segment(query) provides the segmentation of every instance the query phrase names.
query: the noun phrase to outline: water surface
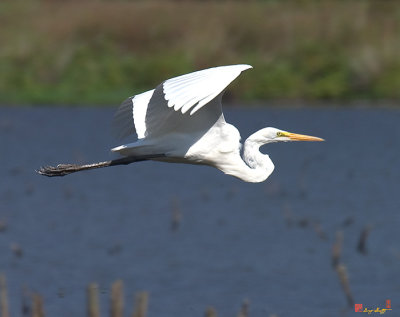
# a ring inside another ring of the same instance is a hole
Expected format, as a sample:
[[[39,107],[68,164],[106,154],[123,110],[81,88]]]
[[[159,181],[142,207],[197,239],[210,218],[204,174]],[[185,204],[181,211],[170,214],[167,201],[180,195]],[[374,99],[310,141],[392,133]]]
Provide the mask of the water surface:
[[[150,293],[149,317],[164,316],[203,316],[207,306],[214,306],[220,316],[236,316],[243,299],[250,300],[250,316],[338,316],[347,307],[346,299],[331,264],[331,249],[338,231],[343,231],[344,240],[341,261],[346,265],[354,300],[369,307],[383,306],[385,299],[392,299],[393,317],[399,310],[400,237],[399,188],[400,111],[385,109],[227,109],[226,120],[238,126],[244,139],[255,130],[268,126],[323,137],[327,142],[274,144],[261,148],[275,162],[275,171],[266,182],[258,184],[245,183],[209,167],[147,162],[75,174],[60,178],[47,178],[35,174],[34,170],[44,164],[99,161],[112,158],[109,148],[119,144],[110,135],[109,123],[114,111],[109,109],[72,108],[0,108],[1,181],[0,186],[0,221],[6,222],[6,229],[0,232],[0,270],[7,276],[12,317],[20,312],[21,290],[24,286],[43,294],[47,316],[85,316],[85,288],[92,281],[100,284],[103,315],[107,312],[110,283],[123,278],[127,306],[131,311],[135,291],[146,290]],[[367,240],[367,256],[356,251],[360,232],[367,225],[372,225],[372,230]],[[172,230],[172,223],[177,214],[182,218],[177,230]],[[22,248],[22,257],[13,252],[16,244]]]

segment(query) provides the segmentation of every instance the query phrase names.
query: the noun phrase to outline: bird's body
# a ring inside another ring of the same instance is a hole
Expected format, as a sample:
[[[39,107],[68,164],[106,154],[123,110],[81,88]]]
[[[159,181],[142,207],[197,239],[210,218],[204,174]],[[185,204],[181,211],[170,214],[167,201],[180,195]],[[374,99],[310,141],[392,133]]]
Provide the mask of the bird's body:
[[[63,175],[80,170],[128,163],[141,160],[153,160],[177,163],[201,164],[212,166],[217,168],[226,174],[234,176],[248,182],[262,182],[272,173],[274,166],[268,155],[260,153],[259,147],[270,142],[297,140],[312,141],[319,141],[323,139],[295,134],[273,128],[264,128],[251,135],[245,142],[242,149],[240,134],[236,127],[226,122],[223,115],[221,104],[222,95],[225,89],[242,71],[252,67],[248,65],[233,65],[212,68],[176,77],[165,81],[154,89],[129,98],[122,103],[115,116],[115,126],[120,137],[125,137],[136,133],[138,141],[116,147],[111,150],[125,157],[124,163],[114,163],[118,160],[87,165],[60,165],[56,167],[44,167],[38,172],[48,176],[56,176]]]

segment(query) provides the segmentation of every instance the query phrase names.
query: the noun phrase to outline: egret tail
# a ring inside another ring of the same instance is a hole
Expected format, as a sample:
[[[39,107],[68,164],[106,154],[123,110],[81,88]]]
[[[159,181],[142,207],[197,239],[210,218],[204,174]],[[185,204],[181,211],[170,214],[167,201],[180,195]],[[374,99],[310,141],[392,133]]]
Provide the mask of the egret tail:
[[[42,175],[50,177],[59,176],[64,176],[76,172],[80,171],[93,169],[106,167],[120,165],[126,165],[131,163],[149,160],[156,158],[164,157],[164,154],[157,154],[153,155],[149,155],[124,157],[123,158],[107,161],[81,165],[77,164],[59,164],[56,166],[43,166],[36,172]]]

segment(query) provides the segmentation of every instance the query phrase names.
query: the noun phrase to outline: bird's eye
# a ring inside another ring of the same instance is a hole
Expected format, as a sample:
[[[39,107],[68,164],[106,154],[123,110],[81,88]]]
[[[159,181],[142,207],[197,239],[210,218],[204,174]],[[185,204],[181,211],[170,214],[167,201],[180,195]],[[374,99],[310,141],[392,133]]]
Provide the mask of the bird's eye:
[[[283,135],[283,133],[281,132],[277,132],[277,137],[282,137]]]

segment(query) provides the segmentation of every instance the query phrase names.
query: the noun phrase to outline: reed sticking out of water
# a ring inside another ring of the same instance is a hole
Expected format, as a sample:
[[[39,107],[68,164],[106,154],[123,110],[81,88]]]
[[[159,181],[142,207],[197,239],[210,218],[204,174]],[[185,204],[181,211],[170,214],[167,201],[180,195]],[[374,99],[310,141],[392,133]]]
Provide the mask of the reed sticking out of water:
[[[146,317],[147,313],[148,301],[148,293],[146,292],[140,292],[136,294],[135,295],[135,303],[134,310],[132,316],[133,317]]]
[[[346,297],[349,307],[353,307],[354,305],[354,301],[353,296],[350,289],[350,285],[347,272],[346,266],[342,264],[339,264],[336,269],[341,285]]]
[[[336,234],[336,240],[332,248],[332,265],[334,269],[336,269],[340,262],[340,258],[341,254],[343,239],[343,235],[342,231],[338,231]]]
[[[341,253],[343,241],[343,233],[339,230],[336,235],[336,240],[332,248],[332,263],[333,267],[337,274],[344,293],[346,297],[349,307],[354,306],[354,299],[350,289],[350,285],[348,277],[347,270],[345,265],[341,263]]]
[[[315,231],[319,238],[323,239],[321,240],[326,240],[328,239],[326,234],[324,230],[323,230],[321,225],[318,221],[314,221],[313,224],[314,231]]]
[[[22,291],[22,316],[37,317],[45,317],[44,306],[42,296],[37,293],[32,293],[24,287]],[[123,284],[122,280],[117,280],[111,285],[110,306],[109,317],[123,317],[123,305],[124,303]],[[96,283],[90,283],[87,288],[87,317],[100,317],[99,288]],[[135,294],[134,307],[131,317],[146,317],[148,308],[149,296],[147,292],[143,291]],[[10,317],[8,309],[8,304],[6,280],[4,275],[0,274],[0,317]],[[249,302],[246,298],[242,304],[241,309],[237,317],[249,317]],[[216,310],[212,307],[208,307],[205,312],[205,317],[218,317]],[[26,300],[31,298],[32,306],[30,306],[30,300]]]
[[[100,317],[99,301],[98,296],[98,285],[95,283],[90,283],[87,289],[87,311],[88,317]]]
[[[238,317],[248,317],[249,315],[249,301],[246,299],[245,299],[242,304],[241,310],[240,311],[238,315]]]
[[[6,280],[4,275],[2,273],[0,276],[0,316],[3,317],[9,317],[8,304],[7,291]]]
[[[206,309],[205,316],[206,317],[216,317],[218,316],[216,311],[213,307],[209,307]]]
[[[24,286],[22,289],[22,305],[21,309],[22,313],[22,316],[27,317],[31,317],[31,301],[30,294],[27,288],[27,287]]]
[[[370,232],[372,229],[371,225],[366,225],[362,230],[360,234],[358,245],[357,244],[357,249],[361,254],[366,255],[367,255],[366,241],[368,237]]]
[[[124,305],[123,298],[123,284],[122,280],[118,280],[112,284],[111,291],[111,307],[110,316],[113,317],[123,317],[123,303]]]
[[[34,293],[32,296],[33,305],[32,308],[32,317],[45,317],[43,302],[42,296],[37,293]]]

